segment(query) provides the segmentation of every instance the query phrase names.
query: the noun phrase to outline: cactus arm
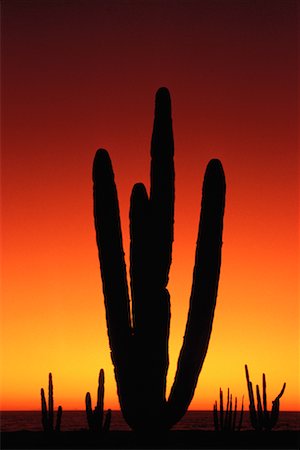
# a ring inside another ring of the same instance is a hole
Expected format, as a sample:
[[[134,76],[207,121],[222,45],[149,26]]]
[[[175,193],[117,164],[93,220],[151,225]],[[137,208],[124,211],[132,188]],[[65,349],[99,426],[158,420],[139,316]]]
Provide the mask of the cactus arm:
[[[129,297],[123,248],[117,192],[111,162],[108,153],[104,150],[98,150],[95,156],[93,168],[94,194],[94,212],[96,235],[98,248],[105,305],[108,333],[112,359],[114,365],[118,391],[121,405],[129,403],[125,399],[131,396],[132,391],[131,368],[131,329],[129,305]]]
[[[264,417],[263,412],[261,399],[259,387],[260,386],[256,385],[256,389],[257,405],[257,418],[258,430],[262,430],[264,426]]]
[[[42,423],[44,431],[47,431],[48,427],[48,418],[47,407],[44,390],[42,387],[41,392],[41,400],[42,418]]]
[[[171,109],[171,101],[169,91],[165,88],[161,88],[156,92],[154,121],[151,145],[151,179],[150,196],[152,219],[152,248],[155,259],[155,264],[153,268],[154,279],[158,286],[166,287],[168,280],[168,276],[171,262],[171,258],[173,238],[174,216],[174,201],[175,191],[174,182],[175,178],[174,163],[173,159],[174,155],[174,148],[172,124]]]
[[[278,395],[272,403],[272,407],[270,421],[270,429],[271,429],[275,426],[277,422],[279,417],[280,399],[285,391],[286,383],[284,383],[283,387]]]
[[[249,406],[250,417],[251,423],[253,427],[255,430],[259,429],[259,424],[257,412],[255,407],[253,390],[253,386],[251,380],[249,383],[249,387],[251,395],[251,400]]]
[[[228,430],[228,426],[229,412],[229,388],[227,391],[227,401],[226,405],[225,420],[224,428],[226,432]]]
[[[248,367],[249,366],[245,365],[245,369],[247,385],[249,398],[249,410],[251,423],[254,429],[258,428],[257,427],[257,419],[255,407],[253,389],[252,384],[250,380],[249,374]]]
[[[62,411],[62,407],[60,406],[59,405],[57,413],[56,424],[55,431],[58,432],[60,431],[61,425]]]
[[[286,383],[284,383],[282,388],[280,392],[276,398],[275,400],[279,400],[283,395],[286,387]]]
[[[134,326],[134,339],[139,372],[143,381],[140,385],[140,395],[147,400],[147,414],[150,420],[157,420],[157,416],[162,418],[165,401],[166,379],[168,364],[168,345],[170,314],[170,303],[169,294],[166,287],[171,260],[171,254],[173,238],[174,208],[174,165],[173,158],[174,152],[170,97],[168,91],[162,88],[157,92],[151,148],[151,176],[150,199],[148,199],[145,187],[141,184],[135,185],[131,195],[130,218],[131,251],[130,264],[133,322]]]
[[[267,412],[267,402],[266,385],[266,377],[264,373],[263,374],[263,406],[264,412]]]
[[[241,411],[239,425],[238,430],[240,430],[242,425],[244,412],[244,396],[243,394],[242,401]]]
[[[223,392],[221,388],[220,389],[220,426],[222,431],[224,428],[224,415],[223,398]]]
[[[111,415],[112,417],[111,409],[108,409],[106,414],[104,423],[103,428],[103,432],[105,432],[105,433],[109,431],[110,426],[111,422]]]
[[[270,429],[270,416],[267,407],[267,402],[266,383],[266,377],[264,373],[263,374],[263,409],[264,421],[264,425],[266,429]]]
[[[243,419],[244,405],[244,395],[242,398],[242,404],[241,408],[240,417],[239,423],[237,429],[239,432],[241,429]]]
[[[228,427],[230,431],[232,428],[233,411],[232,410],[232,394],[230,394],[229,410],[229,414]]]
[[[49,423],[49,428],[51,432],[53,429],[53,412],[54,408],[53,401],[53,386],[52,375],[53,374],[49,373],[49,378],[48,397],[48,405],[49,411],[48,415]]]
[[[149,300],[149,284],[151,279],[149,271],[151,262],[149,260],[150,243],[149,240],[149,222],[150,218],[149,213],[149,201],[145,186],[141,183],[134,185],[132,192],[130,202],[130,273],[131,283],[132,313],[135,339],[143,340],[144,331],[149,327],[149,312],[151,309],[151,297]]]
[[[105,370],[101,369],[99,375],[98,383],[97,400],[97,412],[98,410],[97,419],[97,424],[99,424],[100,428],[102,428],[103,420],[104,400],[104,371]]]
[[[236,422],[237,410],[237,397],[235,397],[234,409],[232,423],[232,431],[234,431],[236,426]]]
[[[91,396],[89,392],[87,392],[86,395],[85,399],[86,409],[86,415],[89,428],[90,429],[94,428],[93,427],[93,413],[92,409]]]
[[[270,416],[269,429],[271,430],[277,423],[279,416],[279,399],[276,398],[272,403],[272,408]]]
[[[156,404],[160,404],[160,409],[163,409],[165,404],[166,380],[169,362],[168,351],[168,346],[170,319],[170,296],[166,288],[171,264],[173,238],[174,218],[175,177],[174,164],[174,148],[171,109],[171,101],[169,91],[165,88],[161,88],[156,92],[154,120],[151,144],[150,195],[150,222],[149,239],[150,245],[149,258],[151,265],[149,271],[151,275],[151,283],[149,284],[152,310],[149,316],[149,335],[148,339],[151,344],[148,355],[149,359],[153,401],[153,408]],[[157,416],[157,411],[152,413]]]
[[[215,401],[213,408],[213,413],[214,425],[215,431],[219,431],[218,413],[217,405],[217,401]]]
[[[183,416],[193,396],[200,371],[202,367],[207,350],[211,331],[216,301],[221,261],[221,256],[223,221],[225,202],[225,178],[222,166],[219,160],[210,160],[206,170],[203,186],[201,211],[197,243],[193,281],[187,324],[183,343],[178,362],[177,370],[169,398],[168,403],[175,421]]]
[[[104,150],[98,150],[95,156],[93,168],[94,194],[94,216],[95,220],[96,236],[99,252],[99,256],[105,303],[107,314],[107,319],[110,343],[114,359],[123,361],[124,350],[128,350],[129,341],[131,332],[130,325],[129,298],[124,257],[118,200],[117,193],[112,166],[108,153]]]

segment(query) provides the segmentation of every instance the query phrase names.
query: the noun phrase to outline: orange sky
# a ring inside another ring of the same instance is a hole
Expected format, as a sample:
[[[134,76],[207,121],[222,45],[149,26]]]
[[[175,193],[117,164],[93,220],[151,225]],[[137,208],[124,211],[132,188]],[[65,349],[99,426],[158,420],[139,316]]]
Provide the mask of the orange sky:
[[[212,158],[220,158],[224,167],[227,183],[223,254],[218,298],[210,346],[190,409],[211,409],[220,388],[230,388],[235,396],[248,398],[243,364],[248,363],[252,382],[261,384],[261,373],[266,371],[269,402],[278,394],[284,381],[288,384],[280,406],[285,410],[299,410],[299,225],[298,221],[299,163],[297,152],[297,127],[296,2],[275,0],[263,2],[213,1],[169,2],[73,1],[4,1],[2,11],[2,210],[1,393],[0,409],[40,409],[40,387],[46,387],[49,370],[53,373],[56,406],[61,403],[64,409],[84,409],[85,392],[89,390],[95,399],[99,369],[103,366],[106,376],[105,405],[114,409],[119,408],[108,344],[93,219],[91,171],[94,152],[102,146],[111,154],[118,189],[125,251],[128,259],[128,220],[130,191],[135,182],[142,181],[149,187],[149,152],[155,92],[159,86],[168,86],[172,96],[176,178],[175,237],[169,287],[172,307],[168,388],[172,383],[185,326],[191,283],[203,177],[206,164]]]

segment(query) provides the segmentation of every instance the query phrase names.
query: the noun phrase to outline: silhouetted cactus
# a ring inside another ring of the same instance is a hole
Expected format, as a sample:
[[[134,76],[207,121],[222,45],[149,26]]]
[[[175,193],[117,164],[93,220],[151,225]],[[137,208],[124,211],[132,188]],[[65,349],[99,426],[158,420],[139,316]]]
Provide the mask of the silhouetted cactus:
[[[263,383],[263,404],[261,398],[259,387],[260,386],[256,385],[257,410],[255,407],[255,403],[252,383],[250,380],[249,373],[247,365],[245,365],[246,376],[249,398],[249,410],[251,423],[254,429],[257,431],[267,430],[268,431],[272,429],[276,424],[278,420],[279,416],[280,399],[285,391],[286,383],[283,384],[283,388],[275,399],[272,403],[272,408],[271,412],[268,411],[267,407],[266,378],[264,372],[262,381]]]
[[[94,412],[92,408],[91,396],[89,392],[87,392],[85,401],[86,403],[86,412],[89,429],[92,431],[101,432],[108,432],[109,430],[111,419],[111,411],[109,408],[108,410],[103,424],[104,412],[104,372],[101,368],[98,381],[97,403]]]
[[[243,417],[244,405],[243,407],[244,396],[242,402],[239,421],[236,426],[237,416],[237,397],[235,397],[234,406],[233,410],[232,396],[228,388],[227,393],[227,404],[225,413],[224,417],[223,395],[223,391],[220,387],[220,412],[218,418],[218,405],[216,400],[213,408],[214,426],[216,431],[240,431],[242,423]]]
[[[124,257],[117,191],[111,162],[108,153],[102,149],[96,152],[93,169],[94,191],[94,215],[109,338],[120,404],[125,419],[132,429],[141,430],[154,427],[167,430],[184,415],[192,399],[208,347],[216,301],[221,261],[223,218],[225,202],[225,177],[220,160],[211,160],[207,166],[203,185],[201,214],[196,249],[195,263],[187,324],[174,382],[169,397],[166,402],[166,378],[168,367],[168,344],[170,317],[170,297],[167,287],[172,251],[174,215],[174,152],[170,96],[167,88],[160,88],[156,95],[155,115],[151,145],[151,184],[149,197],[144,185],[140,183],[133,186],[130,208],[130,263],[132,318],[130,314],[129,295]]]
[[[52,375],[53,374],[49,373],[48,394],[48,406],[49,410],[47,410],[47,406],[45,396],[44,390],[45,389],[41,388],[41,399],[42,419],[42,423],[44,431],[50,432],[54,431],[54,409],[53,390],[53,386]],[[60,431],[62,412],[62,407],[59,405],[57,413],[55,431]]]

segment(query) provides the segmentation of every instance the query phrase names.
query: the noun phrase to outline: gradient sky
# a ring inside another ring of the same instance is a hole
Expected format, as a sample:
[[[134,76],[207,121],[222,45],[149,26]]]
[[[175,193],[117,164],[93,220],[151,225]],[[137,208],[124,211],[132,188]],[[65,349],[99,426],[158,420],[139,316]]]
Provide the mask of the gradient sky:
[[[56,407],[59,403],[66,409],[84,409],[85,392],[89,390],[95,399],[99,369],[103,366],[106,376],[105,407],[119,408],[109,351],[93,219],[91,170],[95,151],[102,146],[109,151],[113,163],[119,195],[125,252],[128,259],[128,220],[130,191],[135,182],[142,181],[149,187],[149,153],[155,93],[160,86],[168,86],[172,96],[176,178],[175,237],[169,287],[172,309],[168,389],[172,383],[185,326],[192,276],[203,174],[209,158],[221,158],[226,175],[227,186],[222,267],[215,318],[210,344],[191,409],[211,409],[220,388],[229,388],[241,400],[243,393],[248,403],[244,364],[248,363],[253,383],[261,383],[261,373],[266,371],[269,402],[278,394],[285,380],[288,386],[280,404],[283,410],[299,410],[299,224],[298,220],[299,162],[297,151],[297,87],[296,0],[227,1],[219,0],[189,1],[3,0],[2,6],[2,202],[1,409],[40,409],[40,387],[47,387],[48,372],[53,372]]]

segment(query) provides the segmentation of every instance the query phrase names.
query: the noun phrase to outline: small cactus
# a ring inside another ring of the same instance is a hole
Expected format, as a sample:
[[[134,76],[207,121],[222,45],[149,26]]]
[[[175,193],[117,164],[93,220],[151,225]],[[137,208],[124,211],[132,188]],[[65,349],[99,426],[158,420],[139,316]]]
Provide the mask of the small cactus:
[[[42,422],[43,428],[45,432],[50,432],[54,431],[54,411],[53,390],[53,386],[52,375],[53,374],[49,373],[48,396],[48,406],[49,410],[47,410],[47,405],[45,397],[44,389],[41,387],[41,402],[42,418]],[[55,431],[60,431],[62,412],[62,407],[59,405],[57,413]]]
[[[280,399],[285,391],[286,383],[284,383],[282,388],[280,392],[277,396],[272,403],[272,408],[271,412],[268,411],[267,406],[266,381],[266,377],[264,373],[262,378],[263,388],[263,399],[261,399],[260,391],[258,385],[256,385],[257,410],[256,410],[252,383],[250,380],[249,373],[247,365],[245,365],[246,376],[249,398],[249,408],[251,424],[256,431],[262,431],[264,430],[269,431],[275,426],[277,422],[279,417],[279,413]]]
[[[215,431],[240,431],[242,423],[243,418],[244,404],[244,397],[242,398],[242,402],[240,415],[238,425],[236,425],[237,417],[237,397],[235,397],[234,406],[233,410],[233,399],[229,389],[227,391],[227,404],[225,413],[224,417],[223,396],[223,392],[220,387],[220,413],[218,418],[218,405],[216,400],[214,404],[213,411],[214,423]]]
[[[104,412],[104,371],[105,370],[101,369],[99,375],[98,383],[97,404],[93,412],[92,407],[91,396],[89,392],[87,392],[85,401],[86,403],[86,412],[88,424],[90,431],[103,432],[108,432],[110,427],[111,417],[111,411],[109,408],[108,410],[103,424]]]

